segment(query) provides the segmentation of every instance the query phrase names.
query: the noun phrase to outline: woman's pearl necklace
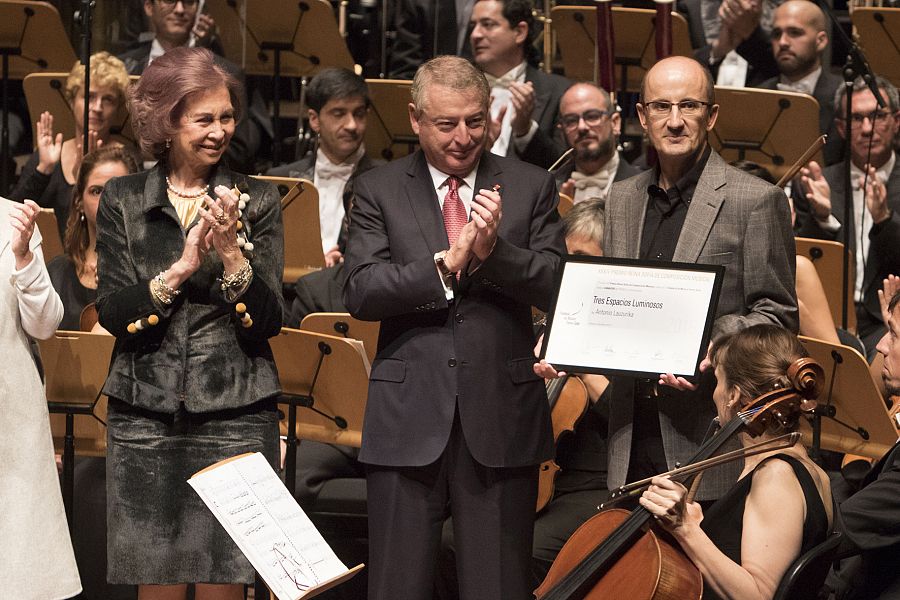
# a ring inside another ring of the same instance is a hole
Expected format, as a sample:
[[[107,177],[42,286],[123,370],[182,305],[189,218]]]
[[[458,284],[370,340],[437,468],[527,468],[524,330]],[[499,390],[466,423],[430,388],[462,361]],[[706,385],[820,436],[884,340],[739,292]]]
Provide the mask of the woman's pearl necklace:
[[[171,182],[168,176],[166,177],[167,190],[174,195],[186,199],[195,199],[200,198],[207,194],[209,188],[209,184],[206,184],[199,192],[191,194],[185,192],[177,189]]]

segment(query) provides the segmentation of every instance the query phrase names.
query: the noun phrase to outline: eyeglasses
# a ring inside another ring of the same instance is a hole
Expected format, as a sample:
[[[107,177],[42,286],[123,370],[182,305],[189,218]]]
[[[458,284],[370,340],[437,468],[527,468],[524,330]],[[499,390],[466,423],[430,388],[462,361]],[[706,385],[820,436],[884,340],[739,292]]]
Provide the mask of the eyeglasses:
[[[677,106],[681,115],[691,117],[700,115],[703,110],[712,103],[691,99],[687,99],[676,103],[658,100],[647,102],[643,104],[644,108],[650,117],[661,117],[668,116],[671,112],[673,106]]]
[[[194,7],[198,4],[199,0],[157,0],[160,4],[169,8],[173,7],[180,1],[185,8],[190,8]]]
[[[867,119],[874,125],[884,125],[893,114],[889,111],[874,111],[871,113],[866,114],[854,113],[851,114],[851,124],[855,126],[861,126]]]
[[[586,111],[580,114],[568,114],[560,116],[560,126],[564,129],[569,130],[577,128],[582,118],[588,127],[598,126],[604,119],[612,114],[611,111],[603,111],[594,109]]]

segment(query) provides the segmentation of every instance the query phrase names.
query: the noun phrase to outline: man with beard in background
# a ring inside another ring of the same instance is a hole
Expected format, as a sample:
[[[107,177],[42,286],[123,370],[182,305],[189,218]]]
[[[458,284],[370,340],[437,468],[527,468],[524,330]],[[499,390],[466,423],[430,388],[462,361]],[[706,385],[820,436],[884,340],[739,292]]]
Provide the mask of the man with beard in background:
[[[627,162],[617,151],[617,139],[621,129],[621,119],[607,91],[589,83],[577,83],[568,89],[560,100],[559,125],[569,146],[575,149],[573,155],[554,172],[559,191],[573,199],[575,203],[595,198],[605,201],[612,183],[638,174],[640,170]]]

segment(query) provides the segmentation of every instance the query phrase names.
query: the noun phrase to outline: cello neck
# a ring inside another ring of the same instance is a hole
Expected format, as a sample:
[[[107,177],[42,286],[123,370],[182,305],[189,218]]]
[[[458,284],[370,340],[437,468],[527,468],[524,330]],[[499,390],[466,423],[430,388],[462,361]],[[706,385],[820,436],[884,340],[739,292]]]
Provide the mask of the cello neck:
[[[552,411],[555,406],[570,375],[568,375],[554,379],[547,380],[546,384],[546,388],[550,410]]]

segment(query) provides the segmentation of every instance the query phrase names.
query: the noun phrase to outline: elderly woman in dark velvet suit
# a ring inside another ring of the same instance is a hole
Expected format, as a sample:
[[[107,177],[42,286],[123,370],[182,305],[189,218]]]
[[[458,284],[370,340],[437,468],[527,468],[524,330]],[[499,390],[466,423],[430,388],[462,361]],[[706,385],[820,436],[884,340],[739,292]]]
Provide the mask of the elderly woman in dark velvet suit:
[[[98,214],[98,309],[100,323],[118,339],[104,392],[109,396],[108,441],[108,577],[111,583],[140,584],[139,599],[184,598],[189,583],[196,583],[196,598],[243,598],[242,584],[252,581],[253,568],[185,481],[195,472],[216,461],[245,452],[261,451],[273,462],[277,452],[278,426],[275,399],[280,390],[268,339],[279,332],[282,319],[283,240],[279,195],[273,186],[233,173],[220,163],[241,114],[239,83],[218,66],[207,49],[178,48],[153,61],[130,96],[130,109],[143,149],[160,160],[152,170],[111,180],[104,191]]]

